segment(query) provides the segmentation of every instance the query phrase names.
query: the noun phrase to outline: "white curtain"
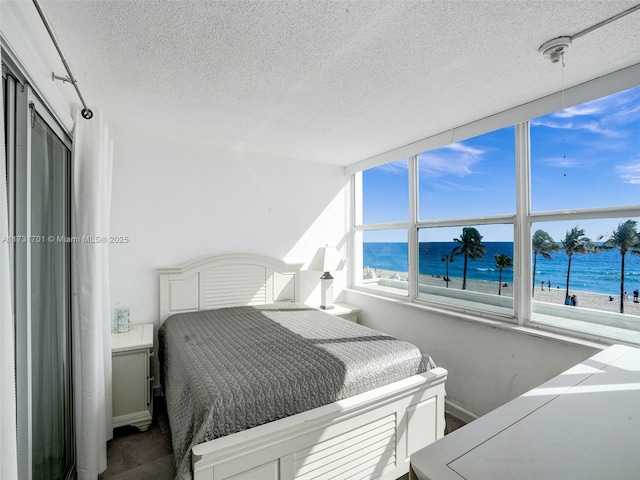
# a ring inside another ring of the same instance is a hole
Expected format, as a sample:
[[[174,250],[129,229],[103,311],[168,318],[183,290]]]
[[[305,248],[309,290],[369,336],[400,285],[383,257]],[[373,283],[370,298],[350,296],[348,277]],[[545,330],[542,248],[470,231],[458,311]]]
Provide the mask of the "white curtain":
[[[0,479],[17,479],[17,454],[15,381],[14,330],[12,308],[11,277],[9,242],[0,242],[0,454],[2,458],[0,462]],[[1,150],[0,165],[0,239],[9,236],[8,213],[8,204],[6,178],[6,165],[4,131],[4,107],[3,102],[4,94],[0,98],[0,105],[2,112],[0,119],[0,145]]]
[[[109,233],[113,147],[108,138],[108,130],[102,119],[102,112],[94,109],[94,116],[91,120],[82,119],[79,108],[75,116],[73,147],[73,235],[84,239],[74,245],[73,262],[73,308],[74,379],[75,397],[77,462],[78,480],[94,479],[107,468],[106,443],[112,436],[111,357],[111,319],[109,299],[109,244],[103,242]]]

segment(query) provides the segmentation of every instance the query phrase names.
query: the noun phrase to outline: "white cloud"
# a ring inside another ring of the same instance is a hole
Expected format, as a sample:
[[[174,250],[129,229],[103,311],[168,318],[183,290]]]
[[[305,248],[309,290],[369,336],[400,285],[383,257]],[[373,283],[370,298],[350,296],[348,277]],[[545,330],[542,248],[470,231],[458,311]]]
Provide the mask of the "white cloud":
[[[570,118],[578,116],[593,115],[599,114],[602,110],[596,106],[588,104],[578,106],[570,107],[555,113],[554,116],[560,118]]]
[[[455,143],[438,149],[434,151],[426,152],[419,155],[419,160],[420,170],[428,175],[435,176],[442,176],[451,174],[461,176],[469,175],[473,173],[473,168],[481,159],[485,152],[482,150],[459,143]]]
[[[470,192],[483,192],[487,191],[479,186],[470,185],[468,184],[464,184],[448,181],[444,181],[434,185],[437,190],[442,191],[450,191],[454,192],[459,193],[463,191]]]
[[[623,165],[616,166],[615,171],[622,179],[625,183],[634,184],[640,184],[640,161],[636,161],[636,162]]]
[[[593,133],[601,134],[607,137],[612,138],[620,138],[626,136],[625,132],[614,130],[604,127],[600,122],[594,121],[580,125],[580,129],[586,130]]]
[[[581,123],[577,122],[570,122],[552,121],[545,119],[531,120],[531,126],[539,126],[556,129],[573,130],[582,130],[612,138],[620,138],[626,136],[625,132],[619,130],[615,130],[605,127],[602,123],[595,120],[590,122]]]
[[[552,167],[563,168],[572,168],[580,165],[576,160],[570,159],[565,156],[561,157],[555,157],[547,158],[542,160],[540,162]]]
[[[630,126],[640,119],[640,90],[635,88],[585,103],[577,106],[573,106],[546,116],[531,121],[531,125],[561,130],[571,130],[576,133],[583,132],[589,132],[594,137],[601,137],[605,139],[625,139],[631,135]]]

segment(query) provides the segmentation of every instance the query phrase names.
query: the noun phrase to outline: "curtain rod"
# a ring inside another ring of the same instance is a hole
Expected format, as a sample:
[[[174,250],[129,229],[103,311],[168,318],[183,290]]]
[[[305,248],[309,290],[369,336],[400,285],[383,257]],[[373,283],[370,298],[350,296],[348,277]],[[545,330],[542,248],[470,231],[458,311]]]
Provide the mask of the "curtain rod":
[[[58,53],[67,72],[68,76],[64,77],[58,76],[52,73],[52,80],[59,80],[71,83],[74,87],[83,106],[81,113],[82,117],[88,120],[93,117],[93,113],[87,106],[77,84],[77,80],[73,77],[72,73],[64,55],[58,43],[54,33],[49,24],[37,0],[32,0],[41,18]]]

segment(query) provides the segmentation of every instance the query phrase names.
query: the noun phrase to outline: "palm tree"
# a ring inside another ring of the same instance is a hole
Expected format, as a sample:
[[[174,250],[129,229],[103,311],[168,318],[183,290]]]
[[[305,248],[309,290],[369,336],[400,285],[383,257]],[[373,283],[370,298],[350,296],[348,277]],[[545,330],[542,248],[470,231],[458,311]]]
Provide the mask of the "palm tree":
[[[539,229],[534,234],[532,238],[532,250],[534,254],[532,289],[532,297],[534,296],[536,281],[536,272],[537,258],[538,254],[542,255],[544,259],[551,260],[553,258],[550,252],[560,251],[560,247],[547,232]]]
[[[598,249],[594,243],[586,236],[584,230],[577,226],[566,232],[566,238],[561,242],[562,247],[565,251],[568,258],[566,288],[565,299],[569,294],[569,282],[572,258],[574,253],[584,254],[595,253],[599,253]]]
[[[513,267],[513,260],[505,254],[502,253],[498,254],[493,254],[496,261],[496,267],[500,270],[499,281],[499,295],[501,295],[502,281],[502,276],[504,268]]]
[[[468,261],[469,257],[473,260],[481,260],[486,252],[486,247],[481,242],[483,237],[475,227],[463,227],[463,231],[460,238],[454,238],[453,241],[460,244],[452,249],[451,258],[452,262],[459,254],[464,256],[463,278],[462,289],[466,289],[466,281]]]
[[[619,249],[621,256],[621,271],[620,294],[620,313],[624,313],[624,288],[625,266],[625,256],[627,252],[640,256],[640,236],[637,230],[637,222],[631,219],[620,223],[617,229],[613,231],[612,235],[599,247],[606,250]]]

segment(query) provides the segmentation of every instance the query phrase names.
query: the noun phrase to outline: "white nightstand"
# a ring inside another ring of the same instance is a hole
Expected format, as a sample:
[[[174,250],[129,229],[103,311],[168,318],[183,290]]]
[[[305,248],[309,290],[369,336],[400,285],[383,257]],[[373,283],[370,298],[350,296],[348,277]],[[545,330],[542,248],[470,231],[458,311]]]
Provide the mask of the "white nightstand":
[[[334,308],[330,309],[323,309],[322,311],[345,319],[357,323],[358,321],[358,314],[361,309],[347,304],[341,303],[334,303]]]
[[[126,425],[133,425],[145,432],[150,426],[152,419],[151,383],[155,380],[150,374],[150,359],[153,355],[153,323],[144,325],[132,325],[129,332],[123,333],[112,333],[112,371],[113,417],[112,424],[114,428]]]

